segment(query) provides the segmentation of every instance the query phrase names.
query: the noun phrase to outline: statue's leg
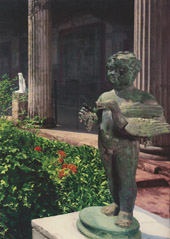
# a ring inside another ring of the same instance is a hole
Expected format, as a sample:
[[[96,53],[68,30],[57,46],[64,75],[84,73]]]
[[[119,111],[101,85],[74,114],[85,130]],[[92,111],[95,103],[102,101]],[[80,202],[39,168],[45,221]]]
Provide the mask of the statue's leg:
[[[115,158],[116,168],[119,176],[118,177],[119,196],[120,200],[120,210],[116,224],[123,227],[127,227],[127,226],[131,225],[132,221],[133,213],[134,206],[137,192],[136,180],[135,179],[138,160],[139,152],[139,141],[134,141],[124,140],[120,142],[120,148],[116,153]]]
[[[107,206],[104,206],[101,211],[105,214],[109,216],[115,215],[118,214],[119,210],[119,204],[118,189],[117,185],[115,181],[115,175],[114,171],[115,169],[113,166],[113,152],[112,152],[108,150],[104,147],[103,146],[101,142],[99,140],[99,149],[100,155],[103,165],[105,169],[108,182],[109,189],[111,193],[113,199],[113,203]]]

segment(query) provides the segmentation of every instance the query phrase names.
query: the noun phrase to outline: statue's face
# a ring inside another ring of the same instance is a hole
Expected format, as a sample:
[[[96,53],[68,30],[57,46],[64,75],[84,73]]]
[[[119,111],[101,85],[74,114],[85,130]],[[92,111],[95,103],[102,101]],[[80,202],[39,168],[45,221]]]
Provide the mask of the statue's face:
[[[133,82],[135,79],[140,68],[141,64],[139,60],[135,57],[133,53],[127,52],[120,52],[112,56],[108,59],[107,66],[107,75],[108,79],[112,84],[114,89],[117,90],[122,90],[132,86]]]

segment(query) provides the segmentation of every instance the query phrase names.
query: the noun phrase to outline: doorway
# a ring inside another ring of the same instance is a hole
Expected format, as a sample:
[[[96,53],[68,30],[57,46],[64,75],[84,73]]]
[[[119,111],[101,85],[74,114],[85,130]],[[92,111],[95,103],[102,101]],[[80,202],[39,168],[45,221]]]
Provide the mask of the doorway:
[[[78,27],[74,29],[60,32],[59,38],[60,46],[60,80],[56,84],[56,94],[57,98],[56,100],[57,120],[57,124],[66,129],[72,129],[83,130],[84,126],[79,123],[78,113],[83,104],[85,103],[93,108],[95,102],[102,91],[102,83],[105,75],[104,70],[105,66],[104,47],[104,26],[101,24],[94,24],[88,26]]]

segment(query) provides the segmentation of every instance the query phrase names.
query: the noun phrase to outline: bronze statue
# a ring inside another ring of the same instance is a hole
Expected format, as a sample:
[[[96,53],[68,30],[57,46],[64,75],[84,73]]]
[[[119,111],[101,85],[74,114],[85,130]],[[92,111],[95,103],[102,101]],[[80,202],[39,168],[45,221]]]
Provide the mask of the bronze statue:
[[[113,86],[113,90],[103,93],[97,100],[95,109],[91,110],[87,107],[82,107],[79,113],[80,121],[84,123],[88,131],[90,131],[94,123],[99,123],[98,145],[101,158],[107,175],[110,191],[114,202],[110,205],[102,208],[102,212],[107,215],[118,215],[116,225],[123,227],[127,227],[130,226],[132,222],[133,210],[137,192],[136,182],[135,179],[139,153],[139,144],[141,138],[149,138],[156,135],[170,133],[170,126],[165,121],[163,114],[163,109],[152,95],[146,92],[139,90],[134,87],[133,83],[141,67],[141,63],[132,52],[119,52],[109,58],[107,62],[107,77]]]

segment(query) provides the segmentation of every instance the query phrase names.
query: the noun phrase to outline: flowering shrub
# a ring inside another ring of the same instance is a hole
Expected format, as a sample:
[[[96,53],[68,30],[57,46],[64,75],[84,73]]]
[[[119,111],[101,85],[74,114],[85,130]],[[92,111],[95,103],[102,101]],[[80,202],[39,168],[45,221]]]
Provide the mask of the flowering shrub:
[[[59,214],[68,213],[81,210],[85,207],[90,206],[106,205],[111,202],[111,197],[107,187],[107,182],[103,167],[97,150],[88,146],[75,147],[63,142],[48,140],[17,128],[10,122],[0,121],[0,210],[0,239],[17,239],[22,238],[27,239],[31,239],[31,220],[35,218],[47,217]],[[36,150],[37,146],[41,148],[41,152]]]
[[[66,160],[67,162],[66,153],[62,150],[58,150],[57,152],[58,158],[55,159],[51,161],[51,163],[50,167],[48,167],[49,172],[51,169],[52,171],[56,169],[56,176],[55,180],[57,180],[57,178],[62,179],[64,177],[68,176],[72,173],[75,174],[77,173],[77,169],[78,167],[76,165],[72,164],[65,163]],[[53,174],[54,176],[54,173]]]

